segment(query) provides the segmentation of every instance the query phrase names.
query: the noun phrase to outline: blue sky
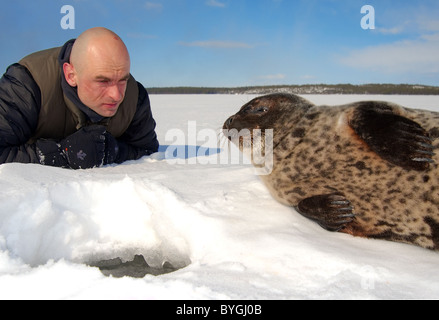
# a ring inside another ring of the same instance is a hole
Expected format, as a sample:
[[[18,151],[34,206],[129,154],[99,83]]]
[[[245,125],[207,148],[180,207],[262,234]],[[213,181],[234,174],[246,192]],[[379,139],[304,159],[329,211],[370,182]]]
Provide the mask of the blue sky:
[[[113,30],[121,36],[129,48],[132,60],[132,74],[147,87],[190,86],[220,87],[283,84],[336,83],[403,83],[439,85],[439,1],[435,0],[369,0],[145,0],[0,0],[0,67],[2,74],[7,67],[31,52],[62,45],[68,40],[76,37],[86,29],[97,26],[103,26]],[[60,23],[65,14],[60,13],[62,5],[71,5],[75,10],[75,30],[63,29]],[[361,8],[365,5],[371,5],[375,10],[375,30],[361,28],[362,13]]]

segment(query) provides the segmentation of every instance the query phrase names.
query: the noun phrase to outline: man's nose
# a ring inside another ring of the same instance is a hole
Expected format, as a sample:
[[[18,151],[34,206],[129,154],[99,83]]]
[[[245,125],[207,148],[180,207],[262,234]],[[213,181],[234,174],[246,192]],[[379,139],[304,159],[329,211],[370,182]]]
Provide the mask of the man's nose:
[[[118,85],[114,85],[110,87],[109,87],[108,91],[108,95],[114,100],[112,101],[118,101],[122,100],[123,96],[123,91],[122,93]]]

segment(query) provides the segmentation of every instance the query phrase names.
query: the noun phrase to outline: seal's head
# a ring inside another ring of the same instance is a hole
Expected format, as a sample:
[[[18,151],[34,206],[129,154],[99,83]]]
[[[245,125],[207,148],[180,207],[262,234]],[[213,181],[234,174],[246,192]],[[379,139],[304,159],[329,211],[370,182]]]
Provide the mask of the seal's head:
[[[250,147],[254,147],[255,135],[260,134],[264,138],[266,130],[272,130],[274,142],[273,140],[274,145],[290,132],[285,131],[284,127],[290,127],[297,123],[314,104],[298,96],[290,94],[272,94],[260,97],[254,99],[243,106],[238,113],[229,118],[223,125],[223,133],[228,139],[240,147],[241,151],[246,152]],[[239,135],[239,140],[235,138]],[[262,144],[264,143],[264,139],[262,139]]]

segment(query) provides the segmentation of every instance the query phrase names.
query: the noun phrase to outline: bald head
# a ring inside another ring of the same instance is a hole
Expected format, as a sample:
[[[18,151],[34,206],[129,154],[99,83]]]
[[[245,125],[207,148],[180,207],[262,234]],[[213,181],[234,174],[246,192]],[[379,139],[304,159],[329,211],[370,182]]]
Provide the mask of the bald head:
[[[70,63],[75,67],[78,72],[82,71],[97,60],[105,59],[116,64],[118,63],[122,64],[130,61],[129,53],[124,43],[119,36],[112,31],[101,27],[97,27],[85,31],[77,38],[73,46],[70,59]]]
[[[99,27],[87,30],[78,37],[73,46],[70,58],[70,63],[63,64],[64,75],[69,85],[77,88],[79,98],[85,105],[99,114],[106,117],[112,117],[117,111],[124,98],[128,79],[130,78],[130,57],[127,49],[120,37],[113,32],[107,29]]]

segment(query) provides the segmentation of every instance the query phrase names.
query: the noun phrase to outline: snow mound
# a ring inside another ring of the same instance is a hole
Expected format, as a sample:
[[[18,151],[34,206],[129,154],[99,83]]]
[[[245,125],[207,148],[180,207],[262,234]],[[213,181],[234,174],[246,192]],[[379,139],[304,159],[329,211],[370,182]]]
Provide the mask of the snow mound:
[[[197,212],[180,201],[177,195],[164,186],[146,179],[138,179],[127,176],[109,179],[83,173],[79,180],[76,173],[60,169],[18,164],[10,164],[0,168],[0,186],[3,191],[0,195],[0,251],[7,251],[13,256],[34,267],[46,264],[49,260],[59,260],[63,259],[75,262],[89,262],[115,258],[132,259],[135,254],[143,254],[151,266],[158,266],[167,261],[176,266],[182,267],[190,262],[190,245],[185,237],[182,216],[196,218]]]

